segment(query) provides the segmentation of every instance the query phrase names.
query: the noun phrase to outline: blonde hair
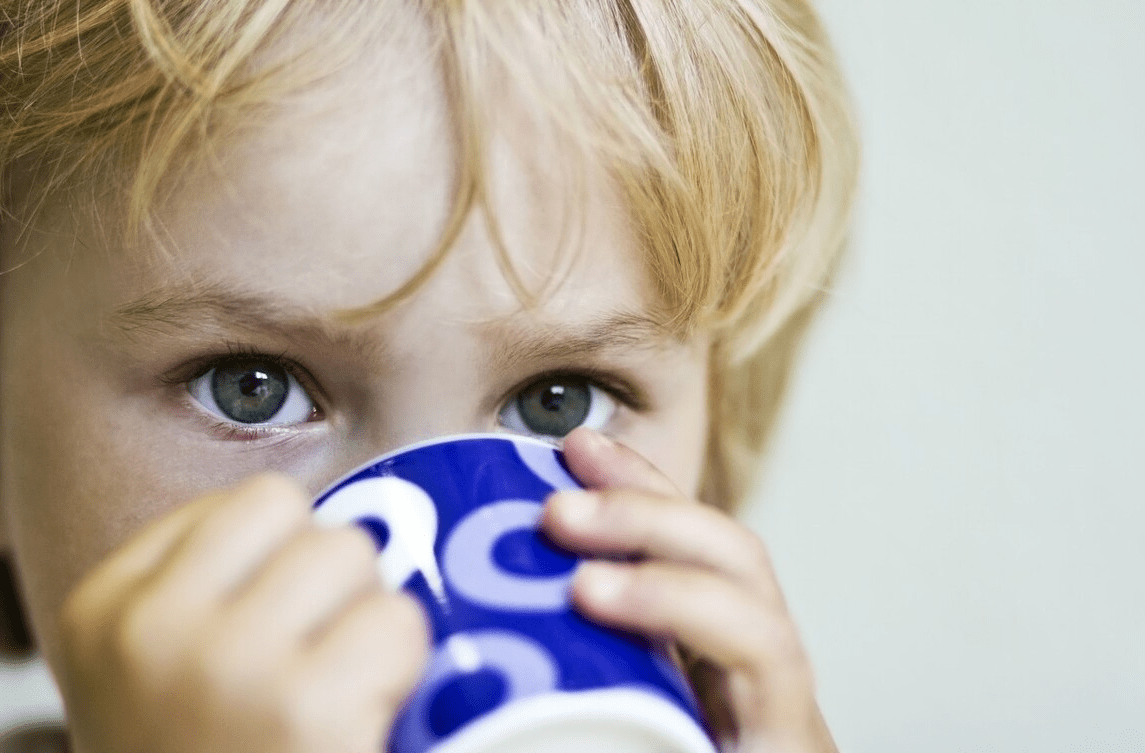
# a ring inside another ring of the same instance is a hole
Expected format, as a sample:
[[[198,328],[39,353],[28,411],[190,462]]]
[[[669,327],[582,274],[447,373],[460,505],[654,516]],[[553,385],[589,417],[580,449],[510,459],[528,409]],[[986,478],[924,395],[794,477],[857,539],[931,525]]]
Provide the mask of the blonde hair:
[[[625,197],[666,322],[682,337],[701,331],[712,335],[710,428],[705,501],[733,508],[744,496],[778,408],[794,354],[845,243],[857,167],[857,142],[842,81],[821,26],[805,0],[423,0],[419,2],[246,0],[24,0],[6,8],[0,28],[0,85],[4,121],[0,129],[0,165],[34,162],[42,193],[79,183],[114,165],[130,165],[131,182],[125,191],[125,224],[145,226],[166,177],[226,127],[336,73],[382,38],[396,39],[415,17],[429,30],[458,138],[458,173],[453,211],[430,262],[396,295],[405,295],[432,274],[474,207],[487,212],[482,149],[495,116],[492,93],[508,77],[564,136],[602,159]]]

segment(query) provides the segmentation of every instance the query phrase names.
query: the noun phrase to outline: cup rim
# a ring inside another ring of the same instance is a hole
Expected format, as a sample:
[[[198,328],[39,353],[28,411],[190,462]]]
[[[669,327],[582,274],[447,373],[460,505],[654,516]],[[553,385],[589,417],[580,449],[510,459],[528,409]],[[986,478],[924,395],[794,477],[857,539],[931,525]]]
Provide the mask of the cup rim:
[[[556,439],[549,441],[534,436],[504,432],[471,432],[434,437],[401,446],[362,463],[341,475],[313,496],[311,506],[316,507],[319,501],[352,477],[371,467],[406,453],[441,444],[481,440],[500,440],[514,443],[521,442],[550,448],[559,452],[562,448]]]

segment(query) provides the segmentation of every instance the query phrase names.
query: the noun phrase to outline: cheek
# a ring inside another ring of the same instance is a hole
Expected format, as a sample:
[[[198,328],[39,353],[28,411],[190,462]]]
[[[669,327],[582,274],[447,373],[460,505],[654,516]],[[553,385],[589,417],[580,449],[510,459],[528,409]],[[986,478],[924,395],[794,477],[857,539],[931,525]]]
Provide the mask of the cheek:
[[[151,394],[135,395],[91,357],[84,337],[33,323],[25,327],[6,326],[0,341],[0,407],[3,462],[0,485],[12,551],[21,580],[21,589],[38,643],[51,664],[56,653],[55,616],[68,593],[97,564],[147,524],[210,489],[228,486],[255,472],[271,468],[300,475],[297,468],[281,468],[258,453],[233,451],[211,456],[201,439],[190,440],[172,429]],[[5,325],[13,325],[20,317],[10,317]]]
[[[112,393],[85,357],[82,342],[56,329],[31,323],[19,328],[19,315],[8,319],[3,332],[0,395],[3,457],[2,490],[12,548],[33,627],[49,661],[54,650],[55,616],[66,594],[91,567],[146,522],[183,500],[181,474],[170,472],[171,454]]]
[[[672,366],[671,371],[676,377],[668,388],[663,391],[662,403],[653,417],[637,426],[629,439],[621,438],[656,466],[685,494],[694,499],[698,497],[705,468],[708,428],[708,396],[707,359],[698,353],[682,363]]]
[[[146,520],[163,512],[162,491],[143,480],[156,477],[146,470],[161,449],[145,447],[140,432],[116,423],[113,417],[94,410],[83,399],[92,393],[80,387],[68,390],[61,379],[48,377],[34,390],[18,389],[20,380],[5,387],[4,500],[9,512],[13,550],[20,571],[33,625],[46,652],[51,650],[54,616],[66,594],[89,569]]]
[[[685,494],[694,499],[699,495],[706,453],[707,435],[706,406],[698,399],[699,406],[683,410],[668,430],[651,440],[653,444],[646,456]]]

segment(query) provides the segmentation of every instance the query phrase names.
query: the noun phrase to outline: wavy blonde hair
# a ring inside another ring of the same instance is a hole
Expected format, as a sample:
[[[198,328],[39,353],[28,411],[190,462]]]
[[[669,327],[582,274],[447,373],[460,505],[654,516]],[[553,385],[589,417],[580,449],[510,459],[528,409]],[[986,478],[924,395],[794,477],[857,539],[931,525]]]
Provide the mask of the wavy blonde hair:
[[[5,0],[0,15],[0,166],[34,164],[39,195],[92,181],[112,166],[129,166],[130,181],[123,187],[124,227],[146,227],[166,180],[235,123],[257,117],[277,101],[335,75],[372,46],[399,39],[412,21],[430,34],[430,54],[440,70],[459,147],[453,211],[430,262],[379,309],[413,290],[431,275],[472,211],[484,211],[495,229],[485,198],[484,148],[496,116],[493,91],[509,79],[563,136],[603,160],[626,200],[667,323],[683,337],[700,330],[712,336],[710,425],[704,499],[730,509],[742,500],[780,403],[797,346],[845,245],[857,167],[857,142],[841,77],[821,26],[805,0],[341,0]],[[24,205],[21,221],[28,222],[37,202],[9,192],[4,209]]]

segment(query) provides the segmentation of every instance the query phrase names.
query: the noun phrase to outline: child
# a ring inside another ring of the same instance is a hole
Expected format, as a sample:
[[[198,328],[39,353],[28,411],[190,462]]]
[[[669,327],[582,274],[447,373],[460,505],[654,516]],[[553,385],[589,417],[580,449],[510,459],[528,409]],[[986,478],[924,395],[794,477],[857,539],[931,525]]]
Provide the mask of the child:
[[[32,631],[65,699],[71,748],[80,753],[148,751],[377,751],[426,658],[425,623],[410,599],[380,587],[368,538],[354,529],[319,530],[310,523],[308,500],[334,478],[376,454],[431,436],[495,429],[564,439],[571,470],[593,491],[551,498],[542,524],[550,537],[587,555],[640,554],[639,561],[586,563],[573,583],[574,602],[590,619],[673,640],[729,750],[816,753],[835,750],[816,710],[811,673],[760,541],[726,514],[741,501],[777,406],[796,346],[844,241],[856,151],[841,85],[820,27],[804,0],[605,0],[533,1],[39,0],[6,5],[0,40],[4,193],[0,417],[3,437],[0,545],[13,561]]]

